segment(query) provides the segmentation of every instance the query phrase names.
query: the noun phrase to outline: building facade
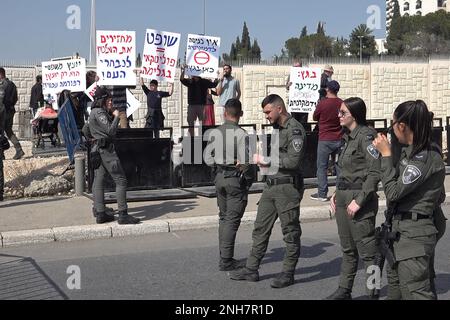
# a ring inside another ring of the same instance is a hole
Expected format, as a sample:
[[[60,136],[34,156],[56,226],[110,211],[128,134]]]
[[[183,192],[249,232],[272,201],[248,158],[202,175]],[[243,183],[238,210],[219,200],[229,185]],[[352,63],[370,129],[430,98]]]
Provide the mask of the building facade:
[[[401,16],[426,15],[435,12],[439,10],[445,10],[450,13],[450,0],[397,0],[399,4],[400,14]],[[396,0],[386,0],[386,13],[387,17],[386,22],[386,28],[388,34],[389,30],[391,24],[394,11],[394,5]]]

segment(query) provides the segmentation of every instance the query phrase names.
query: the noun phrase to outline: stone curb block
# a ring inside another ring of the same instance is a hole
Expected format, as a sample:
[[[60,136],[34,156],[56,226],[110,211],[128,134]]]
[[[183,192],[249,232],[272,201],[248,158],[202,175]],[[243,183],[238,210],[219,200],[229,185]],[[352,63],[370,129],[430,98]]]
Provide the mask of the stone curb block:
[[[2,240],[2,245],[4,248],[8,247],[24,245],[33,244],[41,244],[55,242],[55,237],[52,229],[44,229],[40,230],[20,231],[4,232],[1,234]]]
[[[114,238],[132,236],[140,236],[152,234],[157,233],[169,233],[169,223],[166,221],[151,221],[149,222],[145,222],[141,224],[137,225],[112,225],[111,230],[112,228],[112,237]]]
[[[167,221],[169,225],[169,232],[189,230],[199,229],[206,228],[217,227],[219,223],[219,219],[218,216],[208,216],[204,217],[198,217],[188,218],[172,219]]]
[[[96,225],[89,225],[87,226],[70,227],[66,227],[54,228],[53,231],[55,236],[55,240],[59,242],[67,242],[85,240],[91,240],[112,238],[112,231],[111,226],[105,225],[106,226]]]

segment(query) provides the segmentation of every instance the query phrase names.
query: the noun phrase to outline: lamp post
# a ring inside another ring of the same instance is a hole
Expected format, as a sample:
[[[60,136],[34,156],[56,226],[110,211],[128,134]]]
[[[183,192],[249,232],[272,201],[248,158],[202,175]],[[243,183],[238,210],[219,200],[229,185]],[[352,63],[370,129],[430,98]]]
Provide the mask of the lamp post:
[[[96,38],[96,0],[91,0],[91,17],[90,36],[90,61],[91,65],[94,62],[95,58]]]
[[[203,35],[206,35],[206,0],[203,0],[203,19],[204,17],[203,26]]]
[[[360,64],[362,64],[362,38],[364,38],[364,36],[358,36],[358,37],[360,41]]]

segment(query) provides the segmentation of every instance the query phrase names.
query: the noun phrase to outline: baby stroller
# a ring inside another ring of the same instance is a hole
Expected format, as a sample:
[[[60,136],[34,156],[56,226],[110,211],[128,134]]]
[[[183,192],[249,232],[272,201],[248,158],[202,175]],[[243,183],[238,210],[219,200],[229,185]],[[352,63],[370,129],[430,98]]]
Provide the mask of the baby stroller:
[[[45,140],[48,139],[53,147],[59,147],[61,144],[58,134],[58,126],[59,122],[58,118],[48,119],[50,118],[39,118],[38,122],[36,127],[37,141],[35,145],[37,149],[38,147],[45,148]]]

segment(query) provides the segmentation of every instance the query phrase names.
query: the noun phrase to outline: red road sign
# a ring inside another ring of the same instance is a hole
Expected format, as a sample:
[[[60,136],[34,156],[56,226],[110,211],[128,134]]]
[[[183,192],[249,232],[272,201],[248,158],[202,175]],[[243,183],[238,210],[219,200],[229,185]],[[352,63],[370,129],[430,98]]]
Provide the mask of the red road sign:
[[[207,52],[203,51],[199,51],[194,55],[194,59],[197,64],[200,65],[206,65],[210,60],[210,56]]]

